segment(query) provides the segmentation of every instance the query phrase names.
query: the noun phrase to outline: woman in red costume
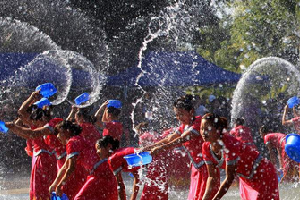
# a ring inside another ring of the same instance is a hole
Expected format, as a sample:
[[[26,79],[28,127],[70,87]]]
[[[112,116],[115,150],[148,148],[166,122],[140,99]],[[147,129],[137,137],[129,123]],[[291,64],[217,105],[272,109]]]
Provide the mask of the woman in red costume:
[[[188,200],[196,200],[201,199],[205,191],[207,178],[207,169],[202,158],[202,146],[203,140],[199,132],[201,123],[201,116],[194,116],[193,99],[193,95],[186,95],[174,101],[174,110],[177,118],[181,124],[174,133],[170,135],[166,138],[160,141],[153,145],[144,148],[144,150],[151,149],[152,155],[157,155],[160,151],[164,151],[170,148],[183,145],[186,152],[192,163],[191,168],[191,180],[190,189],[188,197]]]
[[[32,169],[30,181],[30,200],[48,199],[50,198],[48,190],[49,187],[55,178],[57,170],[56,167],[56,159],[52,152],[52,149],[45,143],[42,132],[41,130],[49,128],[44,128],[51,118],[49,110],[39,108],[35,108],[32,110],[34,102],[40,99],[40,96],[38,92],[34,92],[26,101],[24,101],[21,107],[18,112],[20,120],[28,126],[33,128],[28,128],[16,125],[15,123],[6,123],[6,126],[14,133],[30,142],[28,149],[29,154],[32,146]],[[33,111],[28,112],[29,108]],[[32,134],[33,132],[38,134]]]
[[[108,157],[109,151],[113,147],[111,145],[101,148],[100,153],[100,159],[98,155],[97,155],[95,147],[91,148],[91,146],[87,144],[85,139],[80,135],[82,128],[76,124],[69,121],[63,121],[56,126],[57,136],[62,143],[62,144],[66,145],[67,157],[66,163],[64,167],[60,170],[56,179],[50,188],[50,192],[56,191],[57,195],[61,196],[63,192],[65,192],[64,188],[70,186],[70,185],[75,186],[76,182],[80,180],[73,180],[72,184],[69,180],[71,178],[74,171],[78,166],[82,166],[90,174],[84,184],[75,196],[74,199],[79,200],[79,199],[100,200],[108,199],[117,200],[117,182],[115,177],[112,171],[109,166],[108,161]],[[76,176],[75,179],[79,179]]]
[[[227,119],[209,113],[203,116],[201,127],[201,134],[205,142],[203,145],[202,152],[209,174],[207,182],[206,190],[202,200],[219,200],[226,194],[236,176],[238,176],[243,180],[244,184],[240,193],[243,200],[279,200],[278,181],[276,171],[272,163],[261,156],[259,152],[253,149],[249,146],[239,141],[234,137],[228,134],[224,134],[227,128]],[[222,168],[226,170],[226,177],[220,186],[220,177],[219,168]]]
[[[283,176],[280,181],[280,183],[285,182],[289,182],[298,181],[298,179],[294,177],[298,176],[298,169],[299,171],[298,163],[289,158],[285,151],[286,139],[286,135],[281,133],[270,133],[270,132],[267,127],[263,126],[260,129],[260,133],[262,137],[264,140],[264,142],[268,148],[270,155],[270,160],[273,164],[275,166],[277,162],[276,161],[276,157],[277,157],[274,151],[274,149],[276,149],[279,155],[279,160],[280,168],[281,168],[283,172]]]

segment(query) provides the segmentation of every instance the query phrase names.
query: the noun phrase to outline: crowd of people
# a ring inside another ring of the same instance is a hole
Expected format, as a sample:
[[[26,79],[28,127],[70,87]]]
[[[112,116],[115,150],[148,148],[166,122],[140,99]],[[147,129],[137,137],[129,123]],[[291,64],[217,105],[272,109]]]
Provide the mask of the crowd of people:
[[[69,115],[65,119],[52,117],[54,107],[48,105],[41,108],[35,106],[42,96],[37,92],[33,92],[28,99],[24,101],[18,112],[18,118],[12,122],[5,123],[11,132],[27,140],[27,145],[25,149],[28,155],[32,157],[32,166],[30,182],[30,200],[49,200],[53,191],[60,196],[64,193],[69,199],[82,200],[109,200],[126,199],[125,185],[121,172],[130,172],[134,178],[131,200],[137,199],[141,185],[141,178],[146,180],[142,189],[141,200],[168,199],[168,185],[171,176],[176,176],[176,180],[190,174],[190,182],[181,182],[185,185],[189,184],[188,200],[214,200],[221,199],[235,180],[239,183],[241,199],[274,200],[279,199],[278,181],[283,182],[298,181],[299,171],[298,163],[290,159],[284,150],[286,134],[273,132],[267,125],[260,127],[261,136],[269,150],[270,158],[266,158],[263,154],[259,152],[254,142],[250,127],[245,126],[245,121],[243,117],[235,119],[233,128],[228,127],[228,111],[226,107],[220,108],[223,100],[214,96],[209,97],[213,109],[207,109],[202,102],[190,95],[180,97],[174,101],[173,107],[176,118],[181,124],[177,127],[168,127],[163,129],[162,133],[155,135],[144,130],[148,126],[152,125],[147,122],[141,123],[134,128],[140,139],[138,148],[125,146],[120,149],[120,142],[123,132],[123,125],[119,118],[122,108],[122,103],[117,100],[105,101],[95,113],[91,113],[87,108],[80,108],[73,106]],[[152,163],[147,166],[133,167],[128,165],[123,156],[137,152],[150,151],[153,159]],[[287,119],[288,107],[285,107],[282,119],[282,126],[294,125],[296,130],[300,130],[300,117],[294,109],[295,118]],[[220,183],[221,177],[220,169],[224,169],[226,174],[224,180]],[[278,173],[282,169],[283,177],[278,179]],[[147,174],[140,173],[143,168],[147,168]]]

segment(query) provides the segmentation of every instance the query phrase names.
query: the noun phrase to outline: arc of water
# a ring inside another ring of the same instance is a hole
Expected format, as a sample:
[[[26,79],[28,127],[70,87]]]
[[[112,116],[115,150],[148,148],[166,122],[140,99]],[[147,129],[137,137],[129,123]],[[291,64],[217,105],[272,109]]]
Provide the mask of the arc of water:
[[[295,76],[299,83],[300,83],[300,73],[299,71],[294,65],[287,61],[281,58],[275,57],[268,57],[256,60],[253,64],[251,64],[244,74],[242,76],[238,83],[234,92],[232,102],[231,119],[234,119],[238,117],[239,110],[241,109],[239,105],[241,102],[239,101],[241,98],[242,93],[246,84],[246,80],[251,76],[252,72],[263,67],[266,64],[275,64],[280,65],[281,62],[283,66],[288,66],[287,69],[290,73],[292,72]]]

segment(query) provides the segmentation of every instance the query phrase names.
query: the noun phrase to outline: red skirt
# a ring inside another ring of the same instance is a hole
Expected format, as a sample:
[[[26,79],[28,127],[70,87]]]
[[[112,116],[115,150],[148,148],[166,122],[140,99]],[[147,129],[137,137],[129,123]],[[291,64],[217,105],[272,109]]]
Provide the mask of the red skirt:
[[[208,176],[208,173],[206,165],[204,163],[199,169],[195,169],[193,165],[191,168],[191,177],[189,194],[188,196],[188,200],[202,200],[202,198],[204,194],[206,189],[206,185]]]
[[[242,199],[245,200],[279,200],[278,178],[276,171],[276,170],[271,162],[265,159],[264,158],[261,162],[254,175],[253,178],[249,179],[241,177],[240,180],[240,193]]]
[[[33,156],[32,161],[34,162],[33,163],[30,181],[30,199],[33,200],[46,200],[50,199],[49,190],[50,185],[52,184],[56,177],[57,173],[56,161],[56,157],[53,155],[48,154],[50,153],[40,153],[37,157]]]

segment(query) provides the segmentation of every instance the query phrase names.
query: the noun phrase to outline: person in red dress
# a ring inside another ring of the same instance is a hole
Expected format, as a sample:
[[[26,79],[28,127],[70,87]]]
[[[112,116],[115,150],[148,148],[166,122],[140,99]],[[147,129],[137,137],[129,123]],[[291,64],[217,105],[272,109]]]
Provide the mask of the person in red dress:
[[[95,146],[92,148],[81,135],[82,128],[76,124],[65,120],[55,127],[55,129],[58,134],[57,136],[62,144],[66,145],[67,157],[65,166],[59,172],[55,180],[49,190],[50,193],[56,191],[57,196],[61,196],[65,191],[65,187],[71,187],[80,188],[73,197],[68,196],[68,198],[77,200],[81,199],[98,200],[110,199],[117,200],[117,183],[112,171],[110,168],[107,160],[109,151],[112,147],[111,144],[100,150],[100,159],[97,154]],[[81,177],[73,176],[76,168],[82,166],[89,174],[82,186],[80,182]]]
[[[115,175],[117,179],[120,200],[126,200],[125,185],[121,173],[122,171],[131,173],[132,174],[134,178],[133,185],[133,192],[131,196],[130,200],[135,200],[137,196],[139,189],[139,185],[140,177],[139,179],[138,169],[140,169],[140,167],[131,167],[129,166],[124,158],[124,156],[135,153],[135,149],[132,147],[128,147],[124,148],[120,148],[114,151],[110,156],[108,160],[109,164]],[[119,144],[118,140],[113,140],[116,142],[113,142],[114,148],[118,148]],[[105,136],[108,137],[110,136]]]
[[[154,144],[144,148],[144,151],[151,149],[151,153],[153,156],[157,155],[160,151],[165,151],[170,148],[178,147],[183,145],[186,152],[192,163],[191,168],[191,181],[189,193],[188,198],[190,200],[196,200],[201,199],[205,191],[207,178],[208,174],[207,169],[202,158],[202,146],[203,140],[199,132],[201,123],[201,116],[194,116],[193,99],[193,95],[186,95],[179,98],[174,102],[174,110],[177,118],[180,122],[181,126],[176,129],[174,133]]]
[[[49,199],[50,197],[48,191],[48,189],[52,182],[55,178],[57,170],[56,167],[56,159],[52,152],[52,149],[44,142],[43,134],[39,134],[34,137],[32,137],[31,133],[37,130],[42,129],[48,123],[51,118],[49,110],[45,110],[40,108],[36,108],[32,105],[41,98],[39,92],[33,92],[28,99],[24,101],[18,112],[19,118],[27,127],[21,126],[19,125],[18,120],[14,122],[9,122],[5,124],[12,132],[28,141],[27,151],[32,154],[32,168],[30,182],[30,199]]]
[[[201,134],[205,142],[202,148],[202,152],[209,174],[207,182],[206,190],[202,200],[220,200],[226,193],[237,175],[243,180],[244,184],[240,191],[241,198],[245,200],[279,200],[278,180],[276,170],[271,162],[261,156],[259,152],[253,149],[249,146],[239,141],[234,137],[226,133],[227,125],[227,119],[214,114],[208,113],[202,117]],[[226,173],[225,179],[220,186],[220,175],[219,168],[225,169]]]
[[[284,112],[282,118],[282,125],[285,126],[294,126],[294,128],[296,132],[296,134],[300,134],[300,116],[297,115],[295,109],[296,108],[293,108],[294,112],[294,116],[295,115],[292,119],[286,119],[288,110],[288,105],[286,105],[284,109]]]
[[[289,158],[285,151],[286,139],[286,135],[281,133],[271,133],[268,129],[267,127],[263,126],[260,129],[260,133],[263,139],[269,150],[270,156],[270,161],[274,164],[272,165],[276,165],[276,156],[274,150],[275,149],[277,150],[278,154],[278,158],[280,166],[280,168],[283,172],[283,176],[280,181],[280,183],[285,182],[291,182],[298,181],[298,179],[294,177],[298,176],[299,166],[298,168],[298,163]]]
[[[85,138],[86,142],[93,147],[95,146],[97,140],[99,140],[102,136],[98,130],[96,128],[93,123],[94,123],[94,118],[91,117],[89,113],[91,111],[87,108],[80,108],[73,106],[72,105],[72,109],[67,119],[69,121],[73,121],[81,127],[82,127],[82,131],[81,135]]]
[[[98,111],[96,112],[95,117],[96,121],[95,124],[102,128],[104,128],[103,131],[103,136],[110,135],[116,139],[120,140],[121,142],[121,137],[123,133],[123,127],[122,123],[118,120],[119,115],[121,111],[121,106],[122,108],[121,102],[118,104],[110,104],[111,100],[103,103],[100,107]],[[103,112],[102,118],[100,121],[100,116]],[[115,101],[117,100],[112,100]],[[128,137],[127,140],[128,142]]]
[[[235,121],[235,127],[228,133],[233,136],[238,140],[250,146],[255,149],[257,149],[254,143],[252,135],[250,128],[244,126],[244,121],[246,121],[242,118],[237,118]]]

